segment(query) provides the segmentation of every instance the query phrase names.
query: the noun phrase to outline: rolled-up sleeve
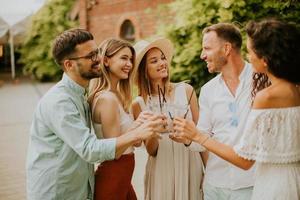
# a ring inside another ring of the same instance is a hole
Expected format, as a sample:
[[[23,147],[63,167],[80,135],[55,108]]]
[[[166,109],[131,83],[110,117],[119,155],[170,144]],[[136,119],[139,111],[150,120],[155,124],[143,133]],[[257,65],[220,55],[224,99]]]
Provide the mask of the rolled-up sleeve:
[[[106,160],[111,160],[115,158],[116,140],[115,138],[109,139],[97,139],[96,135],[90,131],[90,128],[85,124],[84,120],[80,114],[78,106],[69,98],[60,98],[56,102],[52,100],[53,104],[47,107],[54,110],[46,112],[45,113],[51,112],[53,114],[45,116],[50,123],[50,129],[63,141],[68,145],[83,159],[88,162],[93,163],[98,163],[102,162]]]

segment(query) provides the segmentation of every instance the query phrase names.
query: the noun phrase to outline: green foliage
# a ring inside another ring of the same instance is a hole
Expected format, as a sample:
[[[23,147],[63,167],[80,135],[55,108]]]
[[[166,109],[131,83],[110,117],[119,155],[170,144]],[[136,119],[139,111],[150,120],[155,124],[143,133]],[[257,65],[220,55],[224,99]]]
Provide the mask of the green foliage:
[[[56,65],[52,57],[52,43],[54,38],[60,33],[67,29],[75,26],[76,22],[69,20],[69,11],[73,4],[75,0],[49,0],[43,8],[36,14],[32,18],[32,24],[27,34],[27,37],[25,41],[20,50],[21,56],[20,62],[24,64],[23,70],[25,74],[29,74],[33,76],[40,81],[57,80],[61,77],[62,71],[60,67]]]
[[[202,31],[206,26],[219,22],[234,22],[242,27],[250,20],[254,20],[269,17],[275,17],[295,22],[299,25],[300,19],[300,3],[294,0],[285,1],[271,0],[176,0],[169,5],[170,12],[175,13],[175,23],[167,23],[160,27],[159,33],[163,33],[167,37],[171,39],[175,47],[175,52],[172,63],[172,81],[179,82],[177,81],[189,80],[196,90],[199,92],[201,86],[214,76],[208,73],[205,62],[201,61],[200,56],[201,51]]]

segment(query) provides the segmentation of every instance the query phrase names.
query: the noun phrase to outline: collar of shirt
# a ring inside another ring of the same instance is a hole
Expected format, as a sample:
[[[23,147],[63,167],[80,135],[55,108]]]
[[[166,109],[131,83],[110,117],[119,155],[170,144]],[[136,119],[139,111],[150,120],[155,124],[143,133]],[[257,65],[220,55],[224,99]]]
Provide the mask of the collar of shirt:
[[[243,69],[239,76],[240,83],[239,84],[236,90],[236,93],[234,97],[232,98],[236,99],[240,98],[241,94],[245,92],[245,85],[252,85],[252,79],[249,79],[249,74],[252,74],[253,72],[252,68],[250,64],[251,63],[245,62],[244,68]],[[229,90],[224,80],[222,77],[222,73],[220,73],[220,74],[216,76],[216,80],[220,85],[222,87],[227,88],[224,90],[229,91]],[[250,89],[251,91],[251,88]]]
[[[86,88],[83,87],[70,78],[66,73],[64,73],[62,78],[62,82],[70,87],[75,93],[85,96],[87,92]]]
[[[246,61],[243,69],[239,76],[239,80],[242,81],[246,78],[244,77],[247,77],[249,70],[252,70],[250,64],[247,62]],[[218,76],[218,79],[220,83],[223,83],[224,81],[222,77],[222,73],[221,72]]]

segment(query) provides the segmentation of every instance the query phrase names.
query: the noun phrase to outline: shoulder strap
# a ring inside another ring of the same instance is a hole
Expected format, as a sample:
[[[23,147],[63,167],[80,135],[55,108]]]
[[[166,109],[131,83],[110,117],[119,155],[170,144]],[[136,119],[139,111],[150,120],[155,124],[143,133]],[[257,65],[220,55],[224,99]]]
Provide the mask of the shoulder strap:
[[[94,111],[97,103],[99,99],[99,95],[95,94],[95,96],[91,104],[92,105],[91,108],[91,115],[93,122],[94,120]]]
[[[176,103],[185,104],[189,103],[188,102],[187,97],[187,93],[185,85],[183,82],[179,82],[181,83],[177,83],[175,86],[175,99],[174,99]]]
[[[96,93],[97,96],[95,97],[92,103],[92,107],[91,111],[92,117],[93,119],[94,110],[100,97],[101,93],[107,93],[105,92],[111,93],[110,91],[100,91]],[[122,111],[122,109],[124,113],[125,112],[122,106],[122,104],[121,106],[117,98],[114,93],[111,94],[113,94],[116,99],[117,103],[118,103],[119,111]]]

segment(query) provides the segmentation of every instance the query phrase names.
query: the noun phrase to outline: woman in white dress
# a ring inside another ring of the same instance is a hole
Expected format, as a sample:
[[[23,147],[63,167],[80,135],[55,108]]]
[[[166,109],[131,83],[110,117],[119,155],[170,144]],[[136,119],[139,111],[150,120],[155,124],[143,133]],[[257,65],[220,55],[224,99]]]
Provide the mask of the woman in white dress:
[[[161,139],[152,138],[145,141],[146,148],[149,155],[146,166],[145,177],[145,200],[202,200],[201,182],[203,174],[201,157],[199,152],[191,152],[187,146],[191,140],[184,141],[188,144],[185,145],[175,142],[171,136],[166,132],[161,134]],[[150,42],[142,40],[134,45],[137,54],[136,63],[137,68],[136,81],[138,88],[138,96],[135,100],[132,106],[134,117],[137,118],[141,111],[148,109],[151,102],[152,106],[156,103],[156,109],[159,110],[159,105],[173,104],[173,108],[165,108],[165,115],[169,116],[175,115],[174,109],[178,109],[177,115],[181,107],[181,115],[186,113],[186,117],[196,123],[198,119],[199,112],[198,108],[197,99],[192,87],[185,83],[171,83],[169,80],[169,66],[172,56],[173,47],[171,42],[167,39],[160,38]],[[186,106],[191,98],[189,107]]]
[[[213,153],[237,166],[246,170],[252,167],[256,161],[256,175],[252,199],[255,200],[293,200],[300,199],[300,90],[298,85],[300,82],[300,49],[298,45],[300,44],[300,36],[296,26],[276,20],[265,20],[260,22],[250,22],[246,29],[248,37],[247,41],[248,57],[253,66],[255,72],[253,94],[254,95],[253,106],[244,133],[239,144],[233,148],[229,146],[216,141],[195,128],[194,124],[183,119],[178,118],[174,120],[175,129],[180,137],[185,137],[197,142]]]

